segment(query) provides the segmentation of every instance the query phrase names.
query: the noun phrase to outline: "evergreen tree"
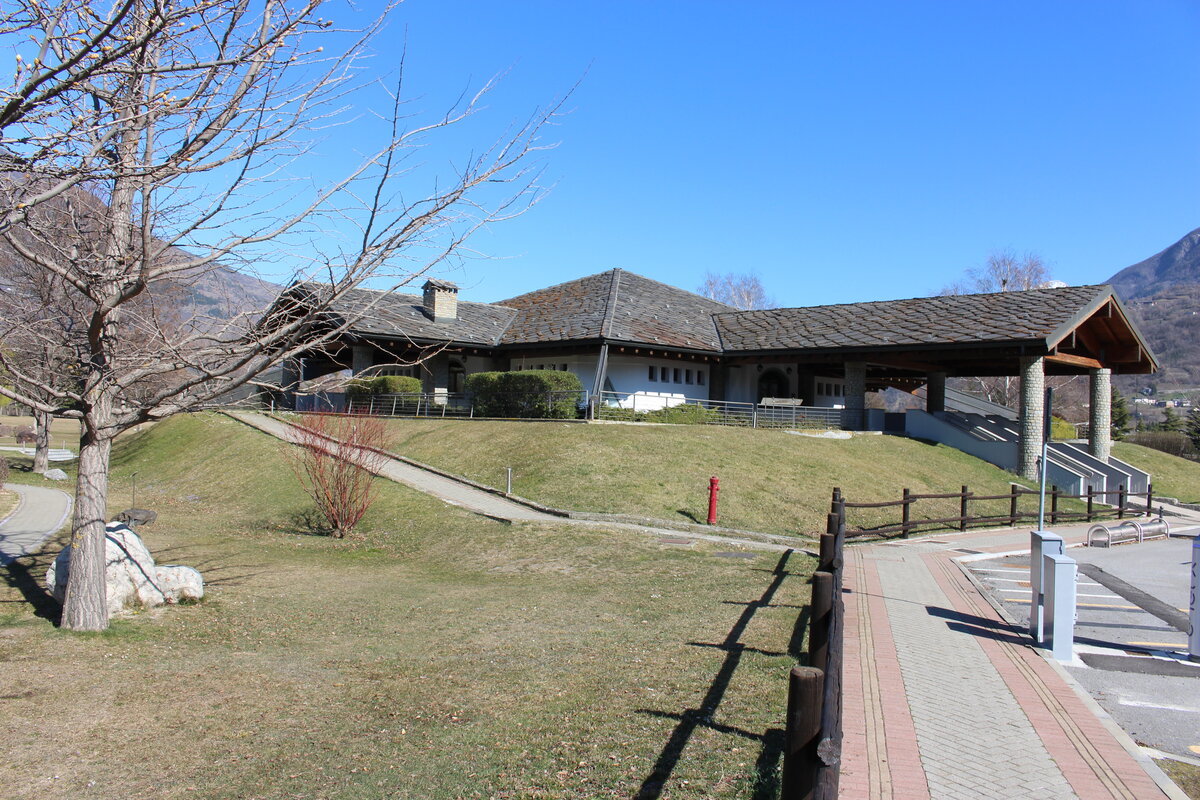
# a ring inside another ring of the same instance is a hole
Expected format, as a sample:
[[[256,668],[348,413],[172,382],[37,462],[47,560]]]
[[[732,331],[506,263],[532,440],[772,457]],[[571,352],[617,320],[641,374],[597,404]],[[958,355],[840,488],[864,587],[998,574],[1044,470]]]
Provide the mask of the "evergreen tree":
[[[1131,427],[1131,419],[1129,409],[1123,396],[1115,386],[1111,388],[1111,417],[1112,439],[1117,440],[1123,439],[1129,432]]]
[[[1185,431],[1194,448],[1200,452],[1200,406],[1197,406],[1187,415]]]
[[[1170,407],[1165,407],[1164,412],[1163,419],[1159,426],[1160,430],[1171,432],[1179,432],[1184,430],[1185,421]]]

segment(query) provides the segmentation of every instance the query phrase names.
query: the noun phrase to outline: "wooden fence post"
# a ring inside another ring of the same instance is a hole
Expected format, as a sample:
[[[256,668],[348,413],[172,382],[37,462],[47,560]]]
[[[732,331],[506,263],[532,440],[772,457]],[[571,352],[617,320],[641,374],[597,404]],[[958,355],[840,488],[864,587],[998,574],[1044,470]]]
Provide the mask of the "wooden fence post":
[[[1058,504],[1060,491],[1056,485],[1052,485],[1051,490],[1051,504],[1050,521],[1052,525],[1057,523],[1058,511]]]
[[[969,491],[968,486],[962,484],[961,489],[960,512],[960,531],[965,531],[967,528],[968,504]]]
[[[1093,519],[1094,499],[1094,489],[1092,485],[1088,485],[1087,490],[1087,522],[1091,523]]]
[[[1019,490],[1017,484],[1012,484],[1011,489],[1010,510],[1009,512],[1010,526],[1016,526],[1018,519],[1018,510]]]
[[[1123,519],[1124,515],[1126,499],[1126,488],[1124,484],[1120,484],[1118,491],[1118,519]]]
[[[1146,498],[1147,502],[1146,509],[1146,516],[1148,517],[1152,516],[1153,487],[1153,483],[1148,483],[1147,487]]]
[[[791,672],[789,680],[788,705],[785,733],[781,800],[808,800],[813,797],[819,761],[816,750],[819,741],[824,682],[824,671],[813,667],[794,667]]]
[[[911,492],[909,488],[903,488],[903,495],[901,534],[901,538],[909,538],[910,510],[910,503],[912,502],[910,498]]]
[[[818,571],[833,571],[836,555],[836,535],[837,515],[830,513],[827,520],[827,532],[821,535],[820,540]],[[834,527],[830,530],[830,526]]]
[[[811,612],[809,630],[809,665],[825,670],[828,657],[830,619],[833,603],[834,575],[830,572],[817,571],[812,575]]]

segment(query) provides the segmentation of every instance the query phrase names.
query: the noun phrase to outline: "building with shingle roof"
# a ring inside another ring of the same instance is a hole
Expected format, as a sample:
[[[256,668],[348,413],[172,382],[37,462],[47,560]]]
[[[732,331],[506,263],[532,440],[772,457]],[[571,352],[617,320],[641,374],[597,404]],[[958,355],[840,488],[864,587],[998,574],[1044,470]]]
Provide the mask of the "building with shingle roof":
[[[1023,376],[1032,387],[1038,374],[1092,375],[1094,384],[1106,386],[1109,373],[1148,373],[1158,368],[1154,357],[1110,286],[1077,286],[991,294],[957,295],[795,308],[742,310],[621,269],[613,269],[492,303],[458,301],[458,286],[438,279],[425,282],[422,296],[357,288],[329,306],[330,317],[348,332],[293,367],[302,380],[338,370],[418,375],[430,394],[462,392],[466,374],[493,370],[560,369],[577,373],[594,398],[617,403],[636,396],[669,404],[682,399],[756,403],[769,398],[811,406],[845,407],[851,428],[867,425],[863,395],[874,388],[927,386],[930,410],[941,408],[947,376]]]

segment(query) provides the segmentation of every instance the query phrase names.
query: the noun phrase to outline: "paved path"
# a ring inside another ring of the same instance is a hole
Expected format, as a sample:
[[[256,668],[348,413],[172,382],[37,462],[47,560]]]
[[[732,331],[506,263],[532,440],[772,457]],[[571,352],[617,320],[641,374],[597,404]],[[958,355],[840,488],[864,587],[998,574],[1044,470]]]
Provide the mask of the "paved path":
[[[977,553],[1028,550],[1029,530],[944,535],[847,549],[846,564],[845,735],[840,797],[855,800],[965,800],[976,798],[1058,798],[1143,800],[1185,797],[1057,664],[1047,660],[1021,629],[1012,626],[987,602],[954,559]],[[1054,527],[1069,543],[1084,540],[1087,526]]]
[[[67,521],[72,507],[72,498],[63,491],[51,488],[8,483],[5,488],[16,492],[20,497],[20,503],[13,513],[0,522],[0,564],[5,565],[22,556],[34,552]]]
[[[491,518],[512,521],[549,522],[588,527],[618,528],[653,536],[665,537],[667,543],[687,545],[694,539],[746,548],[778,552],[798,548],[799,542],[772,542],[664,528],[618,521],[577,519],[544,512],[465,483],[410,464],[390,456],[377,474],[439,498],[446,502]],[[294,441],[293,427],[274,418],[252,412],[226,411],[228,415],[248,425],[285,441]]]

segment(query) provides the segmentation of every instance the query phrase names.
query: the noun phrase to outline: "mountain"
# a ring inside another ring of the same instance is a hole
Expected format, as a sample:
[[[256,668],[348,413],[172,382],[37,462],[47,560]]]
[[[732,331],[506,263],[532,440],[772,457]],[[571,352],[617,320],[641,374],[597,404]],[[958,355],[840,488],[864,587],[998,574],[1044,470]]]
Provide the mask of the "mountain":
[[[1109,279],[1123,301],[1129,301],[1139,298],[1157,295],[1175,286],[1200,286],[1200,228],[1197,228],[1172,245],[1155,255],[1120,271]]]
[[[283,287],[248,274],[234,271],[224,267],[209,267],[192,278],[182,278],[175,282],[183,317],[187,319],[207,319],[216,322],[227,320],[241,313],[251,314],[265,310],[277,296]]]
[[[1121,387],[1129,392],[1150,384],[1163,389],[1200,388],[1200,227],[1157,254],[1118,272],[1108,280],[1128,309],[1162,365],[1162,371],[1152,376],[1132,376],[1121,380]]]

